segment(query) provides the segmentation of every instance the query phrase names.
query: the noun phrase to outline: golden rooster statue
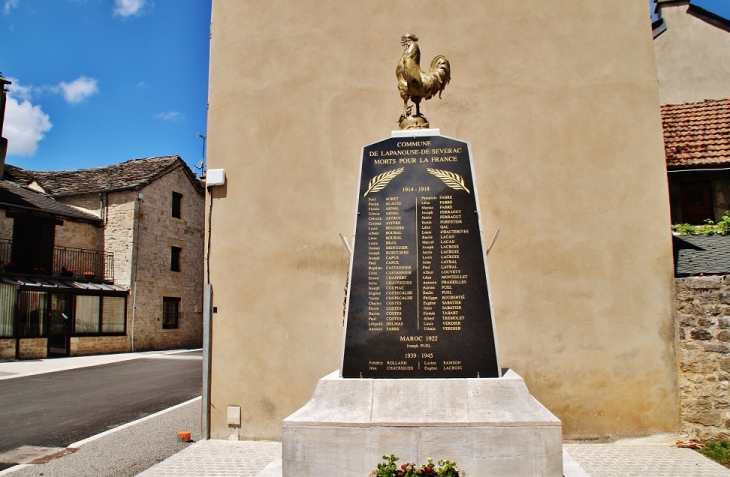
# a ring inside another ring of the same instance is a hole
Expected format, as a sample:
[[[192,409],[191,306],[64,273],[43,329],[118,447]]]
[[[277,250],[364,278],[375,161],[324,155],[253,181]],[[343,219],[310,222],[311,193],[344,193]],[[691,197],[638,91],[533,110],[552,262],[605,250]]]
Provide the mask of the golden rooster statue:
[[[417,43],[418,39],[414,34],[406,33],[401,38],[401,44],[405,48],[396,69],[396,73],[400,95],[404,102],[403,112],[398,122],[401,129],[415,129],[428,128],[429,124],[425,117],[420,114],[420,101],[424,99],[428,100],[438,93],[440,98],[442,92],[451,79],[449,61],[442,55],[437,56],[431,61],[430,70],[427,74],[420,69],[420,50]],[[416,106],[416,116],[411,116],[412,106],[408,106],[409,98]]]

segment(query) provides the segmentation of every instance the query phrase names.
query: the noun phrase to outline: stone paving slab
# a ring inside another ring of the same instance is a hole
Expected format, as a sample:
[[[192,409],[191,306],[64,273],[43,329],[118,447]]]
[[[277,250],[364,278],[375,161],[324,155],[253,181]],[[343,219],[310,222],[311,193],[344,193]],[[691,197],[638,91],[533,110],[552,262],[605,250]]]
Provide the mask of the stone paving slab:
[[[139,477],[172,477],[189,476],[254,477],[270,463],[281,457],[282,448],[280,442],[262,441],[236,441],[209,440],[197,442],[179,453],[152,467],[139,475]]]
[[[664,445],[631,445],[609,444],[565,444],[564,447],[591,477],[730,477],[730,470],[703,456],[694,450]]]
[[[652,443],[623,444],[568,443],[564,445],[566,461],[571,464],[564,470],[566,476],[612,477],[730,477],[730,471],[693,450]],[[139,477],[168,477],[186,475],[194,476],[249,477],[276,475],[280,474],[281,443],[266,441],[235,441],[210,440],[198,442],[142,473]]]

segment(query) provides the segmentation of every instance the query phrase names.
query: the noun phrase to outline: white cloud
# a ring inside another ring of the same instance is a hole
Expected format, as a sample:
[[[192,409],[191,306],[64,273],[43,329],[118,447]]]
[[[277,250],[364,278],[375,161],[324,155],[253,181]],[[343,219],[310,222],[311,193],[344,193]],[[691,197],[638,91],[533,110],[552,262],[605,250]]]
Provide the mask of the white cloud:
[[[154,117],[168,121],[175,122],[182,121],[186,118],[182,113],[175,111],[168,112],[160,113]]]
[[[17,79],[10,77],[9,76],[8,80],[12,82],[8,87],[10,94],[14,97],[21,100],[26,100],[31,101],[34,93],[38,89],[31,85],[29,86],[22,85]]]
[[[3,9],[5,15],[9,15],[11,11],[12,8],[17,8],[19,5],[19,0],[5,0]]]
[[[128,17],[134,15],[139,15],[142,13],[142,9],[147,5],[147,0],[115,0],[114,14],[124,17]]]
[[[6,116],[4,126],[3,134],[8,140],[8,155],[32,156],[36,153],[38,146],[38,142],[44,138],[44,134],[52,128],[52,124],[49,119],[49,116],[43,112],[40,106],[31,104],[27,99],[19,103],[15,98],[8,96],[6,106]]]
[[[63,95],[66,101],[73,104],[78,103],[84,100],[88,97],[99,92],[96,79],[83,76],[81,76],[70,83],[62,82],[56,87],[51,89],[55,91],[60,91]]]

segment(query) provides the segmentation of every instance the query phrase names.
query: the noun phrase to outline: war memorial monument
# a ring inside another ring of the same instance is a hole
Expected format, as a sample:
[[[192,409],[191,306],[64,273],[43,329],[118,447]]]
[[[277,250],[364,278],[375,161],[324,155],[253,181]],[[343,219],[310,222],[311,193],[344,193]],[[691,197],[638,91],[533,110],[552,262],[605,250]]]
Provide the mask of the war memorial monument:
[[[435,57],[428,72],[421,71],[418,38],[409,33],[402,35],[403,54],[395,70],[404,104],[403,112],[391,137],[362,148],[356,220],[348,286],[345,346],[341,370],[321,379],[310,402],[283,421],[283,477],[332,475],[345,476],[368,475],[383,455],[397,454],[403,462],[426,463],[427,459],[457,461],[460,476],[562,477],[562,429],[560,420],[532,397],[520,375],[499,366],[492,307],[490,302],[485,244],[469,143],[441,135],[420,112],[420,102],[441,93],[450,80],[451,65],[443,55]]]

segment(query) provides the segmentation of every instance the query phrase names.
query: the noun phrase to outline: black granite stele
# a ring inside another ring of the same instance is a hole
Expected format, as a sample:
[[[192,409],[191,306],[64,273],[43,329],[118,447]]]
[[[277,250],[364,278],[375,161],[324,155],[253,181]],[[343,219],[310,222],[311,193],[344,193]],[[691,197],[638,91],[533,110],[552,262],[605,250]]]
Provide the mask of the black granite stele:
[[[499,377],[487,284],[486,270],[468,147],[467,143],[440,136],[387,139],[364,148],[363,152],[356,232],[348,299],[346,340],[342,372],[344,378]]]

